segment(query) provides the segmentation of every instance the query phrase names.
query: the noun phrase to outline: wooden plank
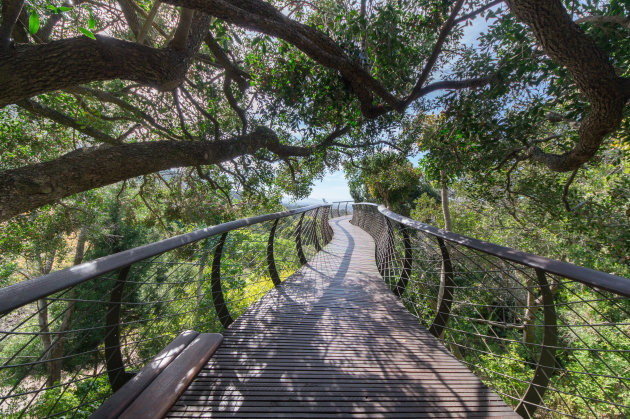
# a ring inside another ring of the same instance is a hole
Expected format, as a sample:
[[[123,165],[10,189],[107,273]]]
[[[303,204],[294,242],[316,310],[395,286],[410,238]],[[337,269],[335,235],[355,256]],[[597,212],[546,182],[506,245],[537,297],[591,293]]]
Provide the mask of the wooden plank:
[[[214,357],[200,370],[197,376],[166,415],[170,417],[388,417],[517,417],[499,396],[488,388],[419,323],[418,319],[408,312],[383,281],[375,267],[373,243],[369,235],[341,218],[331,221],[334,233],[333,241],[297,272],[250,307],[224,333],[224,341]]]
[[[198,372],[217,349],[223,338],[221,334],[199,334],[149,385],[142,394],[137,397],[119,417],[126,419],[149,419],[164,416],[182,393],[188,386]]]
[[[93,419],[117,418],[149,385],[200,333],[193,331],[184,331],[175,339],[161,351],[130,380],[111,397],[102,404],[89,418]]]

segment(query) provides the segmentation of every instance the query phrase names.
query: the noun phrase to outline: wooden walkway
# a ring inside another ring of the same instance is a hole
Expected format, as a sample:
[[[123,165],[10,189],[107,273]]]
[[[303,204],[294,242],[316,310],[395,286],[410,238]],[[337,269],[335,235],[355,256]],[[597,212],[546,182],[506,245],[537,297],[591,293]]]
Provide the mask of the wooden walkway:
[[[400,303],[382,280],[375,265],[373,240],[366,232],[353,226],[346,217],[331,220],[334,231],[334,240],[309,263],[251,307],[224,333],[224,341],[213,357],[169,412],[168,417],[388,417],[517,417],[509,407],[445,349]]]

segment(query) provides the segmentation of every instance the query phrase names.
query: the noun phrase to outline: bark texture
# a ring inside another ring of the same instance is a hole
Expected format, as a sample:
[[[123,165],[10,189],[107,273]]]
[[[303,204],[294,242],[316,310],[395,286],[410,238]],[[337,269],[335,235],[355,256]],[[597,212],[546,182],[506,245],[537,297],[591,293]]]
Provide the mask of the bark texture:
[[[506,0],[511,10],[517,18],[529,26],[543,49],[553,60],[567,68],[581,91],[591,104],[591,109],[581,122],[579,130],[579,141],[571,151],[563,154],[551,154],[543,152],[539,147],[531,147],[528,152],[529,159],[542,163],[554,171],[573,171],[592,158],[599,148],[606,135],[617,129],[620,124],[625,104],[630,97],[628,87],[628,80],[617,76],[611,63],[592,38],[585,34],[577,24],[573,22],[560,0]]]
[[[260,127],[248,134],[221,141],[166,141],[148,142],[82,149],[67,154],[54,160],[20,168],[0,172],[0,222],[16,215],[56,201],[67,196],[127,179],[172,168],[215,164],[231,160],[240,156],[254,153],[263,147],[281,156],[305,156],[313,152],[308,149],[294,146],[282,145],[274,132],[267,128]]]
[[[411,102],[437,89],[451,89],[474,88],[489,83],[490,79],[475,79],[424,86],[428,76],[434,65],[436,57],[430,57],[413,91],[407,97],[398,98],[392,94],[359,63],[355,61],[334,41],[319,30],[290,19],[276,8],[261,0],[167,0],[168,4],[184,7],[175,39],[170,48],[154,49],[134,43],[98,36],[96,41],[83,37],[58,41],[36,47],[28,45],[18,45],[13,49],[0,54],[0,107],[42,93],[74,86],[92,81],[118,79],[131,80],[152,86],[160,90],[172,90],[180,84],[202,39],[208,32],[208,20],[202,21],[200,11],[241,27],[270,35],[289,42],[322,65],[338,71],[350,83],[360,103],[361,111],[367,118],[374,118],[392,110],[404,111]],[[463,1],[460,0],[442,29],[434,53],[439,54],[444,41],[453,28],[456,16]],[[120,4],[132,30],[137,36],[140,29],[136,23],[137,17],[123,6],[127,0],[121,0]],[[188,48],[182,51],[182,35],[188,33]],[[185,9],[197,10],[196,18],[188,19],[190,12]],[[240,85],[245,86],[241,79],[233,77]]]
[[[95,40],[85,37],[71,38],[38,45],[19,44],[0,52],[0,107],[39,94],[100,80],[125,79],[152,86],[159,90],[168,91],[172,90],[181,84],[191,63],[209,28],[209,16],[195,12],[185,47],[156,49],[136,43],[98,35]]]

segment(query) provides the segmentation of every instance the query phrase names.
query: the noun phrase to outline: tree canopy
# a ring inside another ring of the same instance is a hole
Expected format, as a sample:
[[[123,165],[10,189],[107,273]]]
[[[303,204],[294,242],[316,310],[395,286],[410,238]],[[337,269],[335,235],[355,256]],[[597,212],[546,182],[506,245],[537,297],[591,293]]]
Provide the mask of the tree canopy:
[[[151,2],[126,0],[64,2],[3,0],[0,30],[0,105],[2,157],[0,183],[0,221],[67,198],[77,193],[169,169],[180,168],[175,178],[192,177],[229,201],[235,192],[305,195],[312,179],[344,162],[353,164],[378,150],[408,152],[418,139],[413,137],[429,115],[443,112],[441,133],[421,145],[435,154],[436,147],[458,152],[456,168],[481,173],[496,167],[541,167],[554,172],[573,172],[594,159],[603,150],[628,146],[629,53],[628,6],[624,1],[498,0],[347,1],[173,0]],[[472,47],[463,40],[465,26],[485,19],[488,28]]]

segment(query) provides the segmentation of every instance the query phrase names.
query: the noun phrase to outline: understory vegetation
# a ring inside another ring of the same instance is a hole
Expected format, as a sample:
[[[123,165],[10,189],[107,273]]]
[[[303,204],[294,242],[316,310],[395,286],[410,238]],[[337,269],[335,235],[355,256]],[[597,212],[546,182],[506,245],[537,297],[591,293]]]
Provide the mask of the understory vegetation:
[[[67,0],[2,0],[0,24],[0,289],[100,257],[231,220],[282,210],[282,200],[307,197],[313,184],[332,171],[345,170],[354,200],[380,203],[403,215],[465,235],[629,278],[630,266],[630,3],[626,0],[341,0]],[[126,378],[107,377],[105,348],[123,343],[126,366],[140,366],[185,327],[217,332],[225,325],[212,307],[212,259],[221,237],[213,237],[150,261],[46,297],[0,316],[0,370],[0,389],[12,399],[0,399],[0,415],[89,415],[112,390],[110,383]],[[620,417],[630,412],[584,401],[614,394],[614,404],[629,405],[629,383],[610,378],[615,373],[628,375],[629,302],[554,277],[562,347],[576,349],[558,352],[558,372],[551,378],[555,390],[547,405],[583,416]],[[472,306],[459,306],[457,329],[443,335],[445,344],[513,405],[533,374],[533,346],[543,337],[530,331],[525,344],[524,311],[539,321],[542,314],[506,294],[482,292],[490,278],[475,275],[459,278]],[[269,227],[264,231],[252,227],[228,234],[224,246],[224,293],[229,312],[235,317],[273,285],[264,265]],[[435,276],[427,289],[409,289],[406,306],[428,325],[439,301]],[[301,265],[288,233],[295,230],[297,218],[278,226],[277,253],[292,255],[277,264],[282,279]],[[124,329],[118,336],[103,322],[117,307],[110,299],[117,286],[124,288]],[[518,313],[481,312],[470,308],[500,304],[521,306]],[[457,345],[472,333],[494,338],[472,342],[468,352]],[[498,316],[511,326],[502,328],[485,322]],[[603,324],[596,330],[569,325]],[[304,242],[311,255],[316,245]]]

